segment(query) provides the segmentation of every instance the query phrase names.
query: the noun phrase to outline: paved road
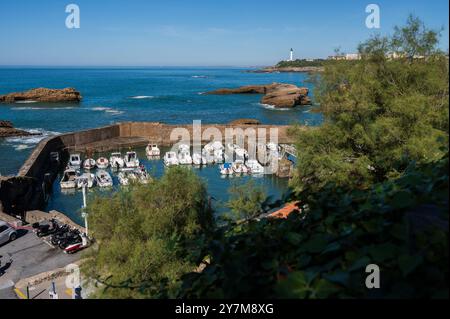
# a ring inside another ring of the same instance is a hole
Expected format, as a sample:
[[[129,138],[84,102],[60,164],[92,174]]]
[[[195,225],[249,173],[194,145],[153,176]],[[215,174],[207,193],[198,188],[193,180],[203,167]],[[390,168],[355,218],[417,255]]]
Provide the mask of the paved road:
[[[15,283],[21,279],[36,275],[45,272],[64,267],[67,265],[76,261],[80,258],[80,254],[69,255],[63,253],[59,248],[53,248],[35,235],[32,231],[21,231],[20,237],[14,241],[0,246],[0,255],[4,256],[2,260],[2,265],[4,274],[0,276],[0,299],[11,298],[17,298],[13,290]],[[6,264],[9,259],[10,254],[13,262],[10,265]]]

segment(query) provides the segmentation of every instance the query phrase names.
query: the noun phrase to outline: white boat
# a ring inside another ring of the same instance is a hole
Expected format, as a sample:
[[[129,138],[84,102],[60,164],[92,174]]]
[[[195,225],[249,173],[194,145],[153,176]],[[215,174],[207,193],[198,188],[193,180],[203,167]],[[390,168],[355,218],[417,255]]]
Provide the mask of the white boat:
[[[137,153],[133,151],[128,151],[124,157],[124,162],[126,167],[131,168],[135,168],[139,167],[140,162],[137,156]]]
[[[169,152],[165,153],[164,158],[164,164],[167,166],[179,165],[179,163],[178,158],[176,153],[171,151],[172,152]]]
[[[112,152],[109,161],[112,169],[119,169],[124,167],[125,165],[124,161],[120,152]]]
[[[247,158],[248,160],[248,152],[244,149],[239,147],[235,149],[236,159],[237,160],[246,161]]]
[[[63,176],[60,182],[61,189],[67,189],[76,188],[77,185],[76,180],[78,173],[74,168],[69,168],[64,171]]]
[[[219,141],[215,141],[211,143],[211,147],[216,150],[224,150],[224,148],[223,144]]]
[[[238,148],[240,147],[237,144],[229,143],[227,145],[227,150],[232,153]]]
[[[95,175],[91,173],[85,173],[76,178],[77,188],[82,188],[85,184],[88,188],[92,188],[94,186],[95,182]]]
[[[142,167],[137,168],[133,171],[139,182],[143,184],[147,184],[151,181],[151,177],[150,176],[146,170],[145,167],[141,166]]]
[[[206,156],[203,155],[198,153],[194,153],[192,157],[192,160],[193,164],[198,166],[203,165],[207,165],[207,160]]]
[[[85,160],[83,164],[83,168],[86,170],[90,170],[95,168],[96,166],[96,161],[94,159],[90,158],[89,158]]]
[[[184,144],[180,144],[178,148],[178,158],[179,164],[184,165],[191,165],[193,162],[193,160],[190,154],[190,149],[189,145]]]
[[[251,159],[246,162],[246,166],[248,167],[250,173],[253,174],[263,174],[264,172],[264,168],[257,160]]]
[[[101,157],[97,159],[96,164],[99,169],[104,169],[108,168],[109,164],[109,163],[108,159],[104,157]]]
[[[134,175],[132,171],[122,170],[124,171],[120,171],[118,175],[118,179],[120,184],[126,186],[124,185],[129,185],[130,181],[130,175]]]
[[[232,164],[232,168],[235,174],[246,174],[250,171],[249,170],[242,160],[237,160]]]
[[[219,166],[220,172],[223,175],[233,175],[232,163],[225,163]]]
[[[223,150],[224,149],[215,149],[214,152],[214,162],[217,163],[224,163],[225,161],[225,154]]]
[[[146,148],[146,155],[149,157],[153,157],[160,156],[160,150],[156,144],[148,144]]]
[[[210,148],[210,144],[206,144],[202,151],[202,157],[204,157],[206,161],[206,164],[213,164],[215,161],[214,150],[211,146]]]
[[[80,154],[71,154],[69,158],[69,165],[71,168],[78,169],[81,167],[82,163]]]
[[[98,170],[96,173],[95,178],[98,186],[103,187],[108,187],[113,186],[113,181],[109,173],[104,170]]]
[[[270,142],[266,145],[268,152],[268,153],[271,158],[272,159],[279,160],[281,159],[280,152],[281,154],[280,149],[278,145],[272,142]]]

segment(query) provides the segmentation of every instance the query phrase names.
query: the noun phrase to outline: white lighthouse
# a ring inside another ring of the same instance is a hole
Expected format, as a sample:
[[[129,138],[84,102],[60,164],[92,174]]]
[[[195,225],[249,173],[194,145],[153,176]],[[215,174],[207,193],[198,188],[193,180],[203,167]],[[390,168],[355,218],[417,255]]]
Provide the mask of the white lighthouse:
[[[292,48],[291,48],[290,52],[290,56],[289,61],[293,61],[293,54],[294,52]]]

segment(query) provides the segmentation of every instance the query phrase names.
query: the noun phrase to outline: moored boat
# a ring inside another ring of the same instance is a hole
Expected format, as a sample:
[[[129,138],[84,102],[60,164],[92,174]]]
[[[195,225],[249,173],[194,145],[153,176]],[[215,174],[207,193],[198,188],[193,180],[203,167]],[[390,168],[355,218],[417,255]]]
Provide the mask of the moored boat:
[[[125,165],[124,161],[120,152],[112,152],[109,161],[112,169],[117,169],[117,170],[124,167]]]
[[[96,164],[99,169],[104,169],[108,168],[109,164],[109,163],[108,159],[104,157],[101,157],[97,159]]]
[[[252,174],[264,174],[264,168],[257,160],[251,159],[246,162],[247,167],[249,168],[249,172]]]
[[[232,168],[235,174],[245,174],[249,171],[247,167],[242,160],[237,160],[232,164]]]
[[[108,187],[113,186],[113,181],[109,173],[104,170],[98,170],[96,173],[95,178],[98,185],[98,186],[103,187]]]
[[[96,166],[96,161],[94,159],[90,158],[89,158],[85,160],[83,164],[83,168],[87,170],[90,170],[95,168]]]
[[[175,152],[170,151],[170,152],[165,153],[164,158],[164,163],[166,166],[170,166],[179,165],[179,163],[177,155]]]
[[[191,165],[193,162],[193,160],[190,154],[190,149],[189,145],[184,144],[180,144],[178,148],[178,158],[179,164],[184,165]]]
[[[77,177],[76,178],[77,188],[81,188],[85,185],[87,186],[85,187],[91,188],[94,186],[95,182],[95,175],[91,173],[85,173]]]
[[[126,167],[129,168],[135,168],[139,167],[140,162],[135,151],[128,151],[124,157],[124,162]]]
[[[69,165],[71,168],[78,169],[80,168],[82,163],[80,154],[71,154],[69,157]]]
[[[76,180],[78,173],[74,168],[69,168],[64,171],[63,176],[60,182],[61,189],[67,189],[76,188]]]
[[[219,166],[220,172],[223,175],[233,175],[232,163],[225,163]]]
[[[148,144],[146,148],[146,155],[149,157],[153,157],[160,156],[160,150],[157,145],[158,144]]]

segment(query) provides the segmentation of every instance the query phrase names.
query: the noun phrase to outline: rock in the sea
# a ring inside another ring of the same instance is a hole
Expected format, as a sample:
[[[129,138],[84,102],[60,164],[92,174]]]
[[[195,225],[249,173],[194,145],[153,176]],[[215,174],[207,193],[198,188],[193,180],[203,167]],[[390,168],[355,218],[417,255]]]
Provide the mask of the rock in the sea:
[[[9,121],[0,120],[0,138],[3,137],[9,137],[24,136],[37,135],[41,135],[38,133],[32,133],[14,128],[12,123]]]
[[[0,95],[0,102],[7,103],[13,103],[19,101],[25,101],[48,102],[79,102],[82,98],[79,92],[73,88],[55,89],[41,88],[38,88],[23,92],[17,92],[11,93],[4,95]]]
[[[277,108],[292,108],[299,105],[311,105],[311,100],[308,95],[309,91],[307,87],[299,87],[293,84],[271,83],[273,84],[261,85],[255,85],[247,86],[231,89],[221,89],[205,93],[208,94],[222,95],[233,94],[265,94],[260,103],[271,105]]]
[[[255,119],[238,119],[231,122],[229,123],[232,125],[259,125],[261,124],[260,121],[259,121]]]

